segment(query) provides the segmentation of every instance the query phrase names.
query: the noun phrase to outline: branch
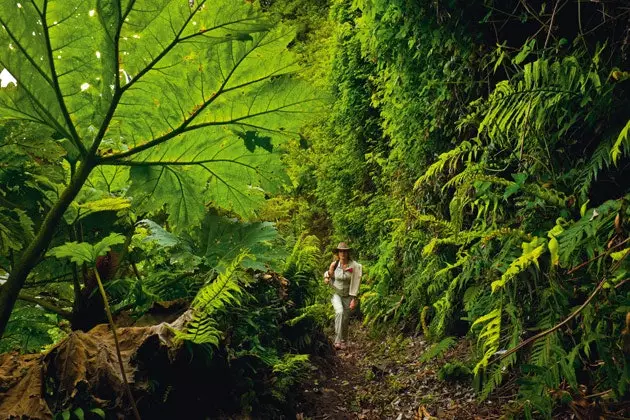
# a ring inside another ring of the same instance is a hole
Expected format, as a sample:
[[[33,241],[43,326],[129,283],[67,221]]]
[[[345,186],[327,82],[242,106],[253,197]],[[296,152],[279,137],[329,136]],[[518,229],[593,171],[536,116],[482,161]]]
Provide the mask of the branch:
[[[556,16],[557,10],[560,0],[556,0],[552,14],[550,20],[548,32],[545,40],[544,47],[542,48],[546,48],[553,29],[554,20]]]
[[[610,254],[611,251],[623,245],[629,241],[630,241],[630,238],[627,238],[627,239],[614,246],[610,248],[605,252],[600,254],[577,266],[571,269],[567,272],[567,275],[569,275],[580,269],[585,266],[600,258]]]
[[[22,300],[27,302],[36,304],[47,310],[56,314],[67,320],[71,320],[72,316],[71,312],[58,307],[51,303],[42,299],[39,299],[35,296],[29,295],[22,292],[18,295],[18,299]]]
[[[518,345],[499,356],[495,361],[499,361],[505,358],[531,343],[549,334],[554,332],[565,325],[579,314],[593,299],[600,291],[605,283],[606,283],[608,279],[605,275],[585,302],[564,320],[558,324],[522,342]],[[613,273],[621,264],[630,253],[630,252],[624,255],[621,259],[619,259],[611,269]]]

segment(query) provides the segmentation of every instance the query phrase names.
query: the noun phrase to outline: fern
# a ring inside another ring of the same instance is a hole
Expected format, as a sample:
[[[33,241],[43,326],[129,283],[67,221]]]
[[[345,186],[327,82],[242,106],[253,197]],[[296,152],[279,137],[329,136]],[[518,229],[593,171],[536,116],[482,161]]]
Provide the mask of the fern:
[[[588,161],[579,171],[576,181],[576,188],[582,201],[585,201],[588,197],[592,184],[597,178],[599,173],[605,168],[611,167],[613,162],[612,160],[610,151],[611,147],[610,140],[599,144]]]
[[[610,151],[610,155],[612,159],[613,163],[617,163],[620,156],[628,154],[630,137],[630,119],[621,131],[617,139],[613,145]]]
[[[417,212],[413,211],[411,213],[415,220],[419,222],[422,225],[426,225],[435,229],[438,233],[454,234],[456,231],[455,226],[447,220],[440,219],[434,216],[425,214],[421,214]]]
[[[177,338],[199,344],[211,344],[218,347],[221,334],[214,316],[231,306],[240,305],[243,292],[238,275],[240,265],[248,253],[241,253],[212,281],[198,292],[191,305],[191,319],[184,330],[176,333]]]
[[[500,343],[501,325],[502,308],[500,307],[479,318],[473,323],[472,328],[473,328],[477,325],[485,324],[482,329],[478,337],[478,341],[483,341],[482,346],[483,356],[476,365],[473,371],[476,375],[482,372],[487,366],[491,358],[499,348]]]
[[[601,246],[610,239],[610,235],[614,232],[612,228],[615,218],[621,206],[622,200],[611,200],[606,202],[594,209],[586,211],[585,215],[568,227],[560,234],[557,237],[559,247],[558,251],[561,266],[566,267],[581,260],[581,255],[584,250],[588,256],[592,257],[598,247]],[[604,237],[598,240],[597,235],[598,232],[604,232]]]
[[[597,68],[585,72],[575,56],[569,56],[560,61],[552,61],[545,59],[540,59],[525,65],[519,81],[515,83],[508,81],[499,82],[488,100],[484,117],[479,126],[479,133],[487,133],[490,139],[509,148],[502,139],[519,139],[530,130],[540,131],[551,123],[561,128],[557,135],[560,135],[569,128],[567,124],[574,120],[570,107],[562,105],[569,102],[574,102],[578,97],[587,98],[599,91]]]
[[[506,283],[533,264],[538,268],[538,260],[542,254],[546,251],[547,247],[546,248],[547,240],[540,238],[535,238],[530,242],[523,242],[522,245],[523,252],[521,256],[512,262],[506,271],[499,280],[492,282],[491,287],[493,292],[504,287]]]
[[[292,252],[286,260],[283,274],[287,277],[291,277],[290,274],[294,273],[311,273],[318,269],[321,258],[320,246],[321,246],[319,239],[313,235],[308,235],[302,234],[298,239],[293,247]]]
[[[500,386],[507,371],[516,363],[517,359],[516,354],[512,354],[500,360],[491,370],[487,377],[480,395],[481,399],[487,398],[491,392],[499,386]],[[522,331],[522,326],[516,308],[513,304],[508,304],[504,306],[504,312],[509,316],[510,324],[510,332],[509,341],[506,345],[507,349],[516,346],[519,342]]]
[[[446,337],[439,342],[432,345],[430,348],[423,352],[419,359],[420,363],[424,363],[429,361],[440,356],[453,346],[456,342],[455,337]]]
[[[306,379],[310,368],[309,355],[305,354],[285,354],[282,359],[277,360],[273,365],[273,372],[275,375],[272,385],[271,393],[273,397],[282,402],[286,401],[287,396],[292,394],[292,389],[296,383]]]
[[[463,141],[460,145],[453,149],[440,155],[437,161],[428,167],[424,173],[415,183],[414,188],[418,189],[442,172],[447,168],[450,172],[454,172],[457,166],[460,161],[468,160],[469,161],[475,158],[480,148],[480,144],[473,144],[467,141]]]

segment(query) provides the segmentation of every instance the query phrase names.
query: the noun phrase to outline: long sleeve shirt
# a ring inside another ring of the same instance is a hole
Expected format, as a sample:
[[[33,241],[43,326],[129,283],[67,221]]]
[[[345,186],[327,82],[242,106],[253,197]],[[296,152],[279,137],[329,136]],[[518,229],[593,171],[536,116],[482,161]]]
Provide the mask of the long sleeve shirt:
[[[346,269],[342,269],[341,264],[338,265],[334,273],[334,277],[331,282],[331,284],[337,293],[343,296],[347,296],[356,297],[358,293],[359,288],[362,275],[362,265],[354,261],[350,261]],[[323,276],[327,278],[330,276],[327,269]]]

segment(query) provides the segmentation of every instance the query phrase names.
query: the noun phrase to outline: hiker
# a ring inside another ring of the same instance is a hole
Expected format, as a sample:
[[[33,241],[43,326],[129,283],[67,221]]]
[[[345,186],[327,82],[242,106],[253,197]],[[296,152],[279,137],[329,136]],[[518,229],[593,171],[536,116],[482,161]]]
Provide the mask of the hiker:
[[[345,349],[348,336],[348,327],[350,311],[354,310],[358,302],[357,296],[362,273],[362,265],[351,259],[350,254],[351,248],[344,242],[340,242],[334,251],[336,255],[335,261],[332,262],[329,268],[324,274],[324,282],[332,287],[334,291],[332,298],[332,304],[335,311],[335,338],[334,345],[336,349]]]

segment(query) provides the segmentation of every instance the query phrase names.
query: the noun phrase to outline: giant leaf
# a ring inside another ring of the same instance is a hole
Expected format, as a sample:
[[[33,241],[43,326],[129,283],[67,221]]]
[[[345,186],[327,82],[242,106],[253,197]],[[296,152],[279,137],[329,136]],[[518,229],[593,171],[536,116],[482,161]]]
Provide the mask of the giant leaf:
[[[295,133],[305,117],[318,107],[319,101],[311,88],[296,77],[296,61],[286,48],[294,33],[263,19],[252,2],[233,0],[202,1],[160,0],[79,0],[71,2],[35,0],[5,6],[0,11],[0,44],[9,46],[0,50],[0,68],[14,76],[16,81],[0,89],[0,111],[4,117],[21,118],[41,123],[56,131],[70,157],[83,161],[89,158],[97,167],[89,182],[91,187],[108,193],[125,192],[126,186],[120,181],[126,170],[100,170],[98,166],[132,167],[130,194],[143,211],[151,212],[166,206],[171,226],[177,230],[200,223],[207,201],[245,217],[253,215],[257,206],[283,179],[276,148],[287,134]]]
[[[264,270],[268,267],[264,266],[274,257],[272,250],[273,246],[272,241],[277,238],[278,232],[272,223],[266,222],[244,223],[223,217],[211,211],[205,218],[199,231],[194,239],[197,245],[196,254],[205,258],[208,265],[214,268],[222,262],[231,260],[246,250],[248,255],[243,260],[242,264],[247,268],[252,268]]]

